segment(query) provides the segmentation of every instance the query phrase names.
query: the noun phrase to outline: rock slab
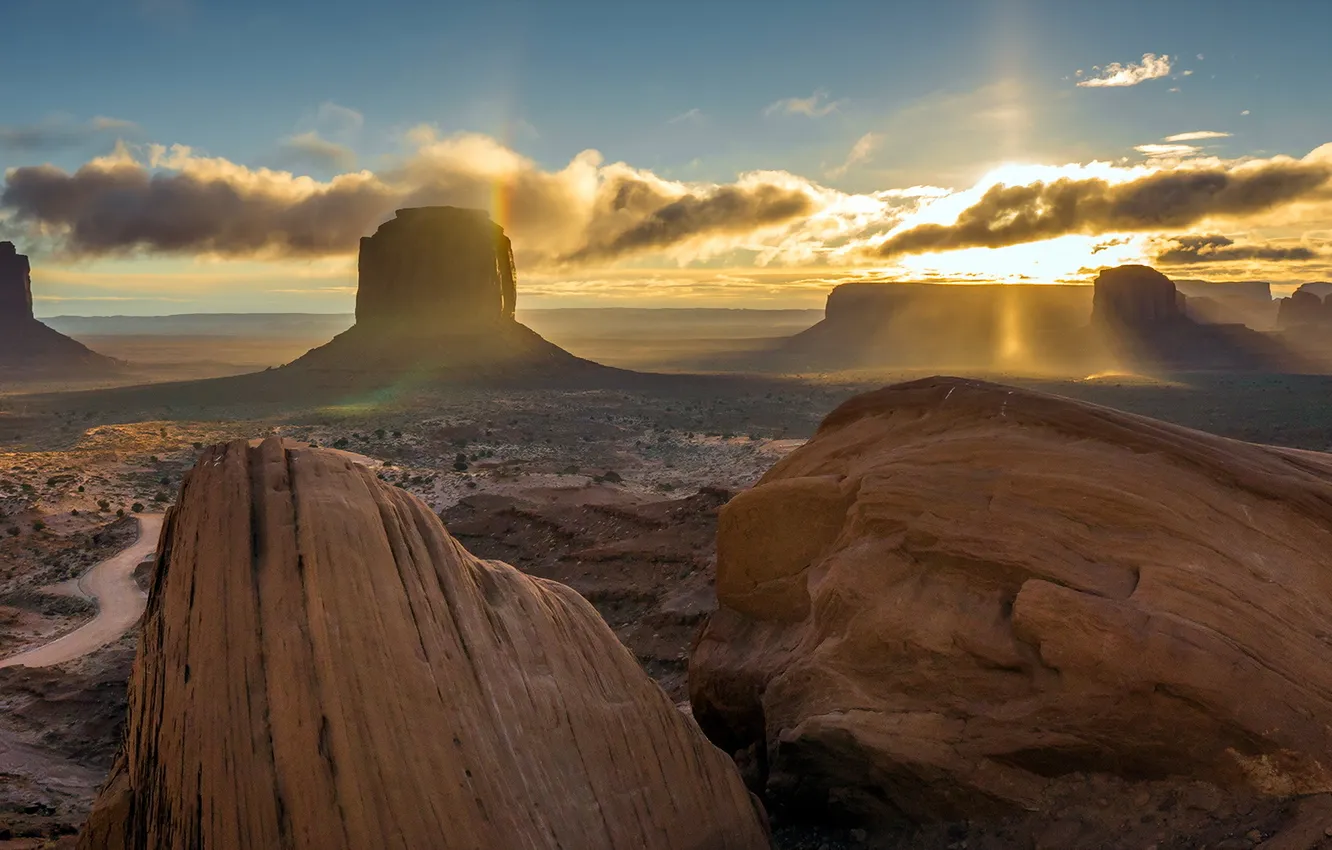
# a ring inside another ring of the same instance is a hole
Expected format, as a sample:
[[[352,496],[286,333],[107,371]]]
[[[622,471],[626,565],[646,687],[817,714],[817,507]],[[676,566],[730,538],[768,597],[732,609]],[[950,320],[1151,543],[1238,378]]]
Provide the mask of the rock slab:
[[[716,584],[720,603],[691,654],[689,681],[693,714],[719,747],[746,755],[771,803],[872,823],[945,821],[1044,810],[1053,783],[1081,774],[1107,774],[1127,780],[1197,780],[1245,793],[1280,796],[1332,791],[1332,669],[1326,664],[1332,633],[1332,455],[1243,443],[1063,398],[967,380],[935,377],[855,397],[827,417],[814,437],[721,510]]]
[[[124,747],[81,836],[83,848],[604,848],[766,848],[764,821],[731,761],[711,745],[638,666],[587,602],[563,585],[526,576],[503,563],[476,559],[450,537],[437,517],[413,496],[379,482],[369,470],[332,451],[285,449],[275,437],[253,448],[241,441],[205,450],[168,519],[129,691],[129,718]]]

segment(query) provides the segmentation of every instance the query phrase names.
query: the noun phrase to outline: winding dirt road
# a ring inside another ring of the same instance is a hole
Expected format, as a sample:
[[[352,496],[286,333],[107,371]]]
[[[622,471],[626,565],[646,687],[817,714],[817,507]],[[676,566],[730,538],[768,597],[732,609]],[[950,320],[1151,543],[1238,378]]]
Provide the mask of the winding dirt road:
[[[163,514],[142,514],[137,516],[140,531],[137,541],[126,549],[94,566],[77,581],[83,593],[97,601],[99,609],[94,619],[72,632],[51,642],[0,660],[0,668],[13,666],[46,667],[76,659],[116,640],[135,624],[145,609],[147,597],[140,590],[133,577],[134,568],[155,551],[163,522]]]

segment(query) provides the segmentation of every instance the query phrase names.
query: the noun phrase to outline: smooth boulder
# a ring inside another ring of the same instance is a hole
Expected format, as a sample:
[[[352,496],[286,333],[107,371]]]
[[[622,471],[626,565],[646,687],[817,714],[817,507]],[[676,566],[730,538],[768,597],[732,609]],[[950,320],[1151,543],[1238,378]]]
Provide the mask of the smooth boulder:
[[[870,823],[930,822],[1049,810],[1053,784],[1075,775],[1108,774],[1127,780],[1198,780],[1246,794],[1280,796],[1332,791],[1332,455],[1243,443],[1068,399],[975,381],[935,377],[855,397],[827,416],[814,437],[721,510],[717,583],[720,605],[694,647],[689,670],[692,713],[719,747],[743,755],[772,805]]]
[[[586,848],[755,849],[767,846],[763,817],[728,757],[713,747],[642,670],[588,603],[567,587],[468,554],[426,506],[338,452],[287,448],[272,437],[254,448],[241,441],[207,449],[184,483],[178,506],[169,513],[129,690],[129,720],[124,747],[80,838],[82,848],[404,848]]]

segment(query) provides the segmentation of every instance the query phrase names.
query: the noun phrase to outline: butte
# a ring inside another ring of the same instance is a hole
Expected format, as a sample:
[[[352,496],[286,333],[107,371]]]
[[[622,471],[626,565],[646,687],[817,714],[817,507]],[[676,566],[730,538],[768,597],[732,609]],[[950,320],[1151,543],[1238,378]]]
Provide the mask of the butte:
[[[495,384],[587,379],[615,371],[567,353],[515,319],[516,273],[511,241],[483,210],[443,206],[401,209],[372,236],[363,237],[360,244],[355,326],[276,372],[326,385],[363,386],[399,381]]]
[[[0,242],[0,382],[57,379],[97,378],[117,372],[122,364],[118,361],[94,352],[75,340],[59,333],[36,319],[33,314],[29,257],[18,253],[13,242]]]

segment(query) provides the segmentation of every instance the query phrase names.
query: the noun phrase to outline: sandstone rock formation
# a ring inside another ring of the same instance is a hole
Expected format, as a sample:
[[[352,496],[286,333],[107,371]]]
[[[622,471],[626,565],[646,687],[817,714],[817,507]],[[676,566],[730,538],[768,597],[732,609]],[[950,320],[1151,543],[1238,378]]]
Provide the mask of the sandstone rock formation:
[[[1327,665],[1332,617],[1332,456],[1243,443],[1075,401],[974,381],[936,377],[855,397],[827,417],[814,437],[723,509],[719,522],[717,588],[720,603],[690,657],[690,687],[693,713],[712,739],[729,752],[747,751],[771,802],[871,822],[975,818],[1015,811],[1052,811],[1050,788],[1079,774],[1099,772],[1131,780],[1186,778],[1261,796],[1332,791],[1332,668]]]
[[[0,242],[0,382],[61,378],[95,378],[117,371],[122,363],[95,353],[76,341],[55,331],[34,318],[29,258],[18,253],[13,242]]]
[[[1133,369],[1179,369],[1299,371],[1311,368],[1311,364],[1285,346],[1281,340],[1240,323],[1213,324],[1207,315],[1191,317],[1187,308],[1187,299],[1169,278],[1148,266],[1127,265],[1103,270],[1095,280],[1092,331],[1121,367]]]
[[[1089,287],[1017,284],[852,283],[840,285],[829,293],[823,322],[785,341],[764,356],[762,366],[793,370],[895,367],[1043,369],[1066,367],[1084,374],[1095,365],[1096,352],[1087,350],[1085,329],[1093,295]]]
[[[1184,317],[1183,302],[1173,282],[1163,274],[1150,267],[1141,265],[1125,265],[1102,271],[1094,281],[1093,322],[1116,328],[1137,328],[1176,321]]]
[[[1302,329],[1310,326],[1332,328],[1332,298],[1320,296],[1315,289],[1302,286],[1280,302],[1278,318],[1278,326],[1283,329]]]
[[[467,554],[425,505],[334,452],[287,449],[274,437],[253,448],[240,441],[206,450],[169,515],[130,687],[128,728],[122,752],[80,838],[83,848],[557,848],[733,848],[754,850],[767,846],[762,818],[728,757],[711,746],[638,666],[587,602],[567,588]]]
[[[433,332],[471,329],[513,318],[516,298],[515,268],[510,240],[483,210],[448,207],[424,207],[398,210],[394,219],[382,225],[373,236],[362,237],[358,263],[357,324],[407,330],[419,325]]]
[[[32,320],[33,316],[29,259],[24,255],[18,254],[13,242],[0,242],[0,322],[6,326]]]
[[[398,209],[395,218],[361,240],[356,325],[327,344],[308,353],[284,369],[301,373],[303,379],[341,386],[395,382],[407,374],[414,380],[442,380],[486,383],[533,379],[545,382],[562,378],[587,378],[611,371],[565,352],[515,320],[516,276],[510,239],[480,210],[445,207]]]
[[[1185,310],[1187,316],[1197,322],[1213,324],[1242,324],[1257,331],[1271,331],[1277,327],[1278,302],[1273,299],[1270,282],[1258,280],[1215,282],[1193,279],[1172,279],[1178,291],[1186,297]]]

